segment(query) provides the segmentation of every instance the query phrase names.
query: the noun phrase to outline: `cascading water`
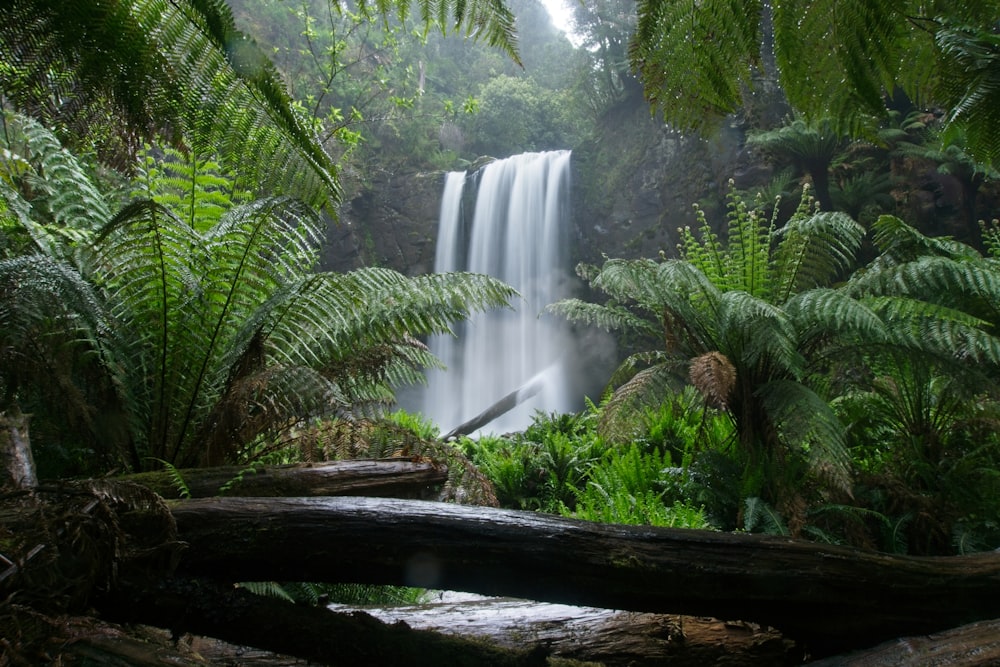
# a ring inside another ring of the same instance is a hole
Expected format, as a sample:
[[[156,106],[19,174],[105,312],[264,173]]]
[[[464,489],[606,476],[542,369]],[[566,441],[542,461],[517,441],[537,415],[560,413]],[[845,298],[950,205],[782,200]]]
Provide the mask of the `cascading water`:
[[[484,428],[492,432],[522,430],[536,412],[565,412],[573,409],[574,397],[569,390],[567,363],[572,343],[566,324],[558,317],[540,314],[547,305],[563,297],[568,272],[567,231],[570,151],[539,152],[527,153],[491,163],[471,176],[463,172],[448,173],[442,200],[435,272],[464,271],[489,274],[513,286],[522,295],[511,310],[483,313],[456,327],[456,337],[436,336],[430,342],[431,350],[447,365],[447,370],[430,372],[422,412],[445,430],[469,420],[518,388],[531,397]],[[471,219],[464,215],[467,185],[476,185],[474,213]]]

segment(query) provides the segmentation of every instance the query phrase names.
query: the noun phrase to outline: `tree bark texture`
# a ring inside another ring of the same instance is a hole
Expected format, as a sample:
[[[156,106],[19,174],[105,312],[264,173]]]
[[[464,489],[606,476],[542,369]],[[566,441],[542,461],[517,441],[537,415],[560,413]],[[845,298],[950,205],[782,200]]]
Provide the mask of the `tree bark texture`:
[[[29,437],[29,416],[22,413],[16,406],[0,413],[0,470],[0,488],[13,489],[33,488],[38,485]]]
[[[156,586],[121,584],[112,594],[96,601],[103,617],[119,623],[142,623],[170,629],[177,635],[188,632],[214,637],[239,645],[251,645],[333,666],[397,667],[402,664],[412,667],[480,667],[486,665],[498,667],[545,666],[547,651],[509,650],[465,638],[445,636],[432,631],[412,629],[404,623],[386,624],[363,612],[338,614],[322,607],[299,606],[286,601],[261,597],[240,589],[194,579],[173,578],[163,580]]]
[[[682,614],[752,622],[774,627],[800,642],[816,657],[873,645],[899,636],[930,633],[979,620],[1000,617],[1000,554],[983,554],[946,558],[902,557],[771,536],[594,524],[533,513],[418,501],[364,498],[280,499],[219,498],[171,502],[179,538],[189,545],[178,567],[185,573],[232,581],[271,580],[327,581],[396,584],[635,611]]]
[[[811,667],[992,667],[1000,664],[1000,620],[989,620],[974,623],[930,635],[901,638],[881,644],[873,648],[809,663]]]
[[[722,664],[728,667],[749,667],[799,664],[802,657],[792,641],[784,638],[775,630],[742,623],[727,623],[709,618],[632,612],[538,602],[516,599],[446,594],[443,600],[431,600],[423,604],[362,610],[385,622],[403,622],[412,627],[485,640],[491,644],[508,648],[547,647],[556,657],[600,664],[606,667],[637,667],[641,665],[669,665],[673,667],[699,667]],[[342,612],[351,608],[337,608]]]
[[[274,497],[298,497],[360,495],[376,497],[428,498],[436,494],[438,487],[446,482],[448,471],[446,465],[395,458],[372,460],[347,460],[260,467],[236,466],[179,470],[174,473],[166,471],[143,473],[126,476],[120,479],[141,484],[167,499],[182,498],[181,485],[194,498],[219,496]]]

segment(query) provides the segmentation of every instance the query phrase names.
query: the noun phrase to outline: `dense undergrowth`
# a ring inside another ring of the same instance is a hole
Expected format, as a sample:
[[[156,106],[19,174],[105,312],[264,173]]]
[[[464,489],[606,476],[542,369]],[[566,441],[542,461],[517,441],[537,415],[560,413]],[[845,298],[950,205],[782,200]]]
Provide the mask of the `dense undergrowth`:
[[[858,430],[851,451],[854,483],[850,494],[838,497],[807,480],[797,491],[794,517],[777,509],[760,495],[765,481],[747,473],[747,459],[736,444],[732,424],[721,411],[701,406],[693,389],[688,389],[645,412],[631,439],[615,442],[602,435],[602,406],[591,403],[578,414],[538,414],[524,432],[463,437],[452,443],[491,480],[501,507],[543,512],[597,522],[790,535],[812,540],[901,553],[945,555],[992,549],[1000,538],[1000,526],[995,499],[1000,476],[995,432],[968,429],[955,436],[951,453],[935,467],[909,454],[892,450],[889,431],[884,428],[880,444],[870,430]],[[391,417],[426,438],[436,435],[434,427],[400,411]],[[910,477],[918,473],[923,481],[916,485]]]
[[[981,419],[954,424],[948,437],[949,453],[935,466],[893,443],[900,434],[872,415],[852,433],[852,486],[850,494],[836,496],[807,475],[781,510],[762,496],[767,482],[760,471],[753,473],[745,451],[740,450],[732,422],[723,411],[705,406],[694,387],[688,387],[654,407],[646,407],[626,435],[617,427],[610,432],[605,413],[607,399],[574,414],[538,413],[523,432],[466,436],[441,444],[437,427],[419,415],[397,410],[382,420],[354,423],[350,433],[329,439],[322,458],[391,455],[402,446],[408,452],[472,465],[491,482],[498,506],[605,523],[775,534],[896,553],[947,555],[992,549],[1000,539],[1000,520],[995,501],[1000,490],[1000,465],[996,432],[986,427],[991,403],[983,400],[976,409]],[[306,604],[389,605],[422,603],[428,594],[425,590],[391,586],[254,582],[243,584],[253,591]],[[280,461],[301,460],[302,448],[286,449]],[[837,407],[845,419],[851,419],[850,405]],[[340,441],[353,443],[349,452]]]

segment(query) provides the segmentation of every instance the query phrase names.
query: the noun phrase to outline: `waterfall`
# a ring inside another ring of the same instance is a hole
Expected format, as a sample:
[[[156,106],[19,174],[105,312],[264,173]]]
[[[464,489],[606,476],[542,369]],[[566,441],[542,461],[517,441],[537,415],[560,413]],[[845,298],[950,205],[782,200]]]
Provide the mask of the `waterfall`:
[[[515,287],[522,297],[513,303],[514,310],[486,312],[456,326],[456,336],[435,336],[430,342],[431,350],[446,364],[447,370],[430,372],[421,410],[445,432],[477,415],[508,394],[530,383],[534,395],[484,429],[494,433],[524,429],[536,412],[565,412],[573,409],[574,397],[568,386],[567,365],[571,342],[566,324],[559,317],[539,314],[549,304],[563,297],[568,271],[568,201],[570,150],[523,154],[489,164],[476,173],[454,172],[447,174],[442,200],[435,264],[435,272],[464,271],[489,274]],[[467,207],[474,209],[471,218],[465,215]]]

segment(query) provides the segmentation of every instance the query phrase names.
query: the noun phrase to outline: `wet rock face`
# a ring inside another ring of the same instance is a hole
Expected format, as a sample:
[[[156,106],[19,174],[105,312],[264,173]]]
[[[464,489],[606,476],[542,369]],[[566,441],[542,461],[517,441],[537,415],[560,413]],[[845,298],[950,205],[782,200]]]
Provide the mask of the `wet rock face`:
[[[363,266],[377,265],[390,267],[409,275],[433,272],[435,248],[441,193],[445,175],[441,172],[393,173],[381,172],[375,175],[368,184],[344,202],[340,210],[340,222],[330,224],[327,235],[327,245],[324,250],[322,267],[326,270],[346,271]]]
[[[675,132],[650,116],[647,107],[624,109],[615,123],[606,125],[603,136],[574,151],[573,205],[576,234],[575,256],[581,261],[600,264],[604,255],[611,257],[656,257],[661,251],[669,256],[675,253],[678,228],[695,223],[693,204],[698,203],[711,219],[724,219],[724,199],[729,179],[756,180],[759,176],[748,171],[748,158],[743,152],[744,134],[738,126],[725,126],[710,140]]]

